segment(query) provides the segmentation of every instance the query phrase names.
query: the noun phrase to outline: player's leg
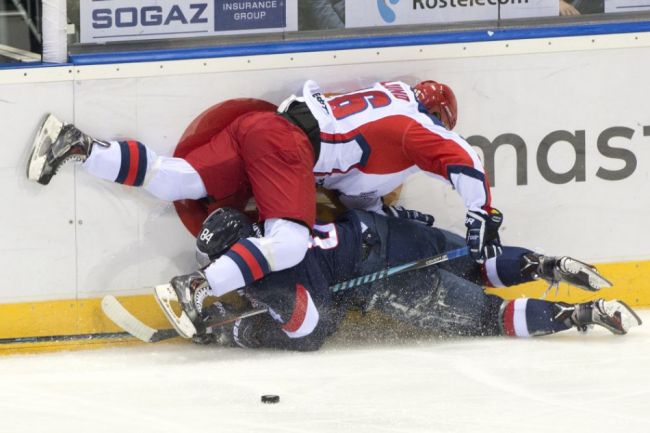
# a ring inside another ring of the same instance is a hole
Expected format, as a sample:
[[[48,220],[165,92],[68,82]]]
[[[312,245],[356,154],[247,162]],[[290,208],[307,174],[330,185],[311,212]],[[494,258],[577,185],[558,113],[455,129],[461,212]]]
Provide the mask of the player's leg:
[[[95,147],[81,167],[94,177],[129,186],[141,187],[157,198],[167,201],[172,201],[184,199],[200,199],[207,195],[205,187],[197,171],[185,159],[159,156],[153,151],[142,143],[134,140],[126,141],[110,141],[108,147]]]
[[[229,136],[235,137],[240,176],[225,179],[217,185],[216,176],[225,177],[230,166],[212,173],[208,179],[208,192],[212,192],[214,186],[223,189],[226,183],[238,188],[242,182],[250,185],[259,215],[259,220],[264,222],[265,231],[263,238],[249,238],[244,246],[234,244],[233,249],[245,248],[248,252],[242,252],[248,258],[240,260],[238,252],[227,253],[225,258],[216,260],[205,272],[214,291],[236,289],[261,278],[268,273],[282,270],[297,265],[305,256],[310,240],[310,230],[315,221],[316,197],[315,184],[312,171],[313,161],[313,151],[307,137],[296,127],[274,113],[262,112],[252,112],[239,117],[228,127]]]
[[[27,169],[28,178],[46,186],[64,163],[73,160],[81,162],[84,170],[96,177],[125,185],[142,187],[158,198],[169,201],[188,198],[195,199],[205,197],[206,193],[202,180],[196,170],[183,159],[157,156],[155,152],[140,142],[134,140],[116,141],[106,141],[89,136],[71,124],[65,124],[50,114],[41,126],[36,136]]]
[[[481,266],[470,258],[461,258],[445,263],[439,266],[479,285],[489,285],[493,287],[506,287],[542,279],[552,284],[563,282],[592,291],[611,286],[610,282],[606,279],[592,266],[567,256],[545,256],[524,248],[505,246],[501,255],[486,260]],[[444,235],[445,241],[444,251],[464,246],[464,238],[444,230],[437,230]],[[436,230],[434,229],[422,228],[425,230]]]
[[[611,301],[599,300],[576,304],[571,304],[534,299],[520,298],[515,300],[503,301],[498,316],[499,327],[504,335],[523,337],[546,335],[570,329],[574,327],[584,332],[592,325],[600,325],[615,334],[624,335],[631,327],[640,325],[641,321],[634,311],[623,302],[615,300]]]
[[[316,190],[313,172],[314,154],[312,146],[304,133],[294,125],[274,113],[261,112],[243,115],[233,123],[232,130],[239,138],[239,151],[249,180],[259,213],[259,217],[262,221],[274,218],[296,221],[310,229],[315,224]]]
[[[630,328],[641,324],[640,318],[624,302],[599,300],[577,304],[570,304],[527,298],[505,301],[496,296],[484,294],[483,288],[447,271],[433,268],[410,272],[390,279],[386,288],[377,290],[367,305],[377,308],[395,318],[421,328],[437,331],[447,335],[506,335],[524,337],[547,335],[575,328],[585,330],[592,325],[600,325],[615,334],[625,334]]]
[[[376,309],[395,319],[422,329],[430,330],[446,336],[483,336],[500,334],[498,322],[490,318],[498,316],[502,300],[494,296],[486,295],[481,287],[442,269],[431,267],[402,274],[391,278],[383,283],[379,282],[374,285],[372,292],[364,288],[366,299],[365,310]]]
[[[502,255],[486,260],[484,264],[484,270],[489,284],[495,287],[502,287],[514,285],[541,279],[547,280],[551,285],[563,282],[591,291],[596,291],[604,287],[610,287],[611,283],[606,279],[592,266],[567,256],[547,256],[533,252],[525,248],[513,247],[504,247]]]

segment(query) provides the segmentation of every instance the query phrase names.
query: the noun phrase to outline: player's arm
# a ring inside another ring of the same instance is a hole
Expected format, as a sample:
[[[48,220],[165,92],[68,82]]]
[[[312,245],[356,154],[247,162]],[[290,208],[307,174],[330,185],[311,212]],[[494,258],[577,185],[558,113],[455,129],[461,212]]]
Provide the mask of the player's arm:
[[[212,263],[205,270],[205,274],[211,289],[216,296],[220,296],[261,279],[269,273],[289,268],[296,265],[303,259],[308,248],[310,237],[310,232],[305,225],[286,219],[272,218],[264,222],[264,236],[259,238],[251,237],[239,240],[227,252]]]
[[[404,135],[403,148],[405,153],[420,169],[436,177],[444,179],[451,184],[461,196],[467,209],[466,226],[468,230],[466,239],[472,258],[479,260],[499,254],[501,250],[498,229],[502,221],[502,214],[491,206],[490,186],[481,161],[478,155],[470,145],[456,133],[437,127],[431,128],[413,121]]]
[[[301,283],[304,273],[309,273],[311,268],[306,264],[271,275],[264,280],[245,288],[245,296],[255,304],[265,305],[270,313],[243,320],[233,329],[233,340],[238,346],[252,348],[273,348],[287,350],[309,351],[316,350],[321,346],[329,332],[329,310],[325,304],[329,304],[330,295],[328,287],[321,287],[321,293],[305,282]]]
[[[291,270],[277,274],[276,282],[269,284],[264,281],[246,288],[246,296],[240,296],[239,303],[244,304],[237,308],[231,303],[221,302],[222,298],[203,309],[200,319],[205,323],[213,323],[226,322],[225,325],[216,328],[207,333],[201,333],[194,336],[193,341],[198,344],[216,343],[227,346],[237,346],[250,349],[263,348],[302,351],[313,351],[320,348],[328,334],[325,324],[321,323],[321,316],[310,297],[303,300],[294,295],[295,278],[286,279],[282,276],[292,275]],[[257,310],[261,301],[269,311],[263,313],[240,318],[234,321],[228,320]],[[291,280],[294,284],[287,284]],[[255,299],[254,304],[249,301]],[[281,284],[277,285],[278,280]]]
[[[416,122],[412,122],[404,136],[403,149],[407,156],[421,169],[426,172],[449,182],[458,192],[461,196],[467,209],[471,211],[486,212],[491,208],[490,188],[481,162],[478,155],[467,142],[455,133],[438,128],[434,131]]]
[[[299,338],[291,338],[282,330],[282,325],[276,321],[269,314],[265,314],[258,317],[253,317],[241,320],[232,330],[233,342],[238,346],[244,348],[265,348],[298,351],[314,351],[319,349],[325,341],[326,335],[322,332],[314,332],[309,335]]]

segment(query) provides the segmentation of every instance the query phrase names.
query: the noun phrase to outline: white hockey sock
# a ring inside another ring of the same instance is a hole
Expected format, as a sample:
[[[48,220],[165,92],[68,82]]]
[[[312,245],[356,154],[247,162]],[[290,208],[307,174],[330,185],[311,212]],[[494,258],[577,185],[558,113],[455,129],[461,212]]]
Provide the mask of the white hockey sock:
[[[143,186],[150,193],[160,199],[168,201],[172,201],[184,199],[199,199],[207,196],[207,191],[201,178],[197,171],[185,160],[180,158],[172,158],[159,156],[154,162],[148,172]]]
[[[91,153],[82,166],[91,175],[110,181],[131,186],[142,186],[150,193],[161,200],[170,201],[185,199],[198,199],[206,196],[207,192],[198,172],[186,161],[180,158],[158,157],[154,151],[137,141],[129,140],[127,141],[110,141],[110,147],[94,146]]]
[[[94,145],[88,159],[84,162],[83,167],[89,173],[97,177],[114,182],[132,186],[142,186],[149,166],[157,157],[155,153],[140,142],[132,140],[125,141],[110,141],[110,147]]]

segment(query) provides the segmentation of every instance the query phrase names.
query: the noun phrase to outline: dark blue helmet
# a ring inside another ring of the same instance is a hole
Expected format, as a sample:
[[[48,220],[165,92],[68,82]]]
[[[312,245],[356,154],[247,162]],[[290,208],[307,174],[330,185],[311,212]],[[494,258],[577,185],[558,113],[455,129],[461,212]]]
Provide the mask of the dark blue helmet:
[[[251,222],[249,218],[243,213],[233,208],[219,208],[210,214],[204,221],[198,235],[196,240],[197,258],[201,266],[206,266],[221,256],[234,244],[242,238],[253,237],[261,237],[262,233],[258,225]]]

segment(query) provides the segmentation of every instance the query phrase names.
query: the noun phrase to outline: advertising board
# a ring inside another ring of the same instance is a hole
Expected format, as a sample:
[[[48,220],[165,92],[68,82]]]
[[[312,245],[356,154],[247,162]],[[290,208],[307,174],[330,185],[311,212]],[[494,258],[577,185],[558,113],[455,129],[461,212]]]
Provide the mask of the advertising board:
[[[375,0],[347,0],[346,5],[346,27],[363,27],[420,24],[436,24],[471,21],[482,21],[502,19],[559,16],[559,2],[555,0]]]
[[[646,0],[605,0],[604,4],[606,13],[617,12],[647,11],[650,11],[650,3]]]
[[[143,0],[136,2],[125,0],[82,0],[80,4],[81,43],[102,43],[114,41],[124,41],[212,36],[263,32],[265,33],[297,30],[297,0],[205,0],[193,2],[187,2],[180,0]]]

